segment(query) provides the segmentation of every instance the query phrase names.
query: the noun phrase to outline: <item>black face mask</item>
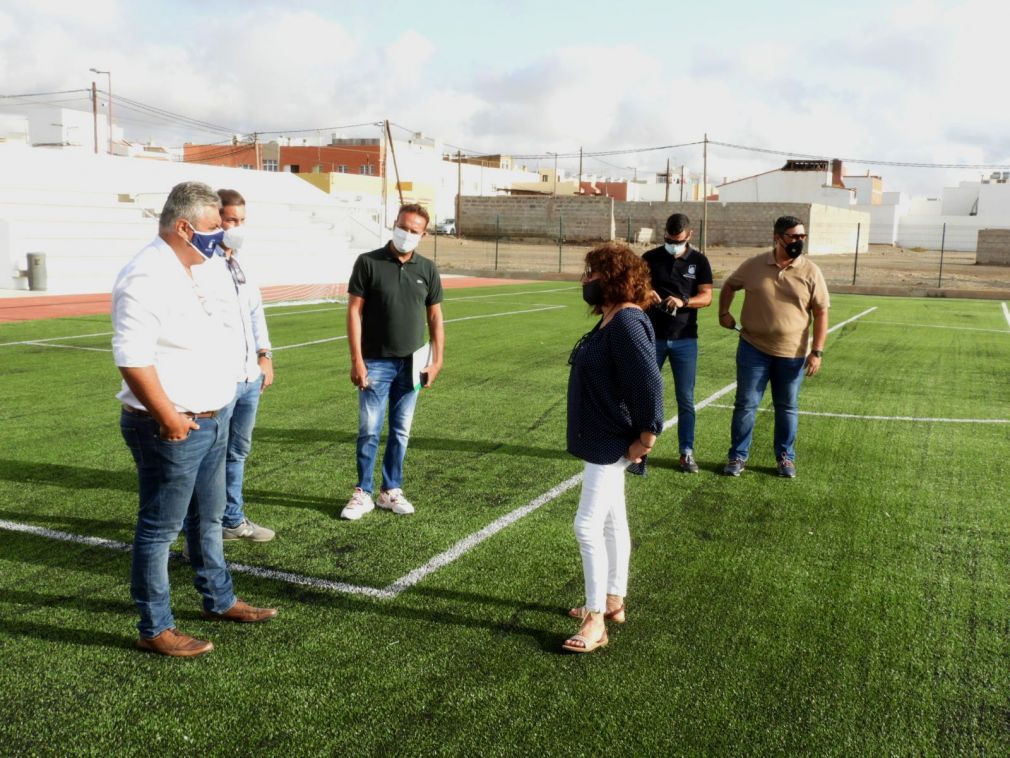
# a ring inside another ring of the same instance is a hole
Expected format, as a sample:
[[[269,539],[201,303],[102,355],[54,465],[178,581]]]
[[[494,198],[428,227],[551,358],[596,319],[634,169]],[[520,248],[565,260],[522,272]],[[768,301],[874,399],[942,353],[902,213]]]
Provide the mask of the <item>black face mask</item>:
[[[604,302],[602,284],[601,280],[597,279],[582,284],[582,296],[584,301],[591,306],[602,306]]]
[[[785,244],[784,249],[789,258],[794,259],[803,253],[804,247],[804,240],[796,240]]]

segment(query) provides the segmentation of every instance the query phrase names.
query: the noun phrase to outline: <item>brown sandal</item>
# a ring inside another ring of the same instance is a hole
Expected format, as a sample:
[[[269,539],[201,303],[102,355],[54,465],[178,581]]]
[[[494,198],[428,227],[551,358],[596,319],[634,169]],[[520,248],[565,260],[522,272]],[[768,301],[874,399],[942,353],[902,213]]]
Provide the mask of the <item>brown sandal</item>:
[[[626,621],[626,613],[624,605],[619,608],[611,611],[604,612],[604,619],[608,621],[612,621],[617,624],[624,624]],[[587,614],[585,607],[581,607],[571,608],[568,612],[568,616],[581,620],[584,620]]]
[[[567,651],[580,654],[585,653],[590,653],[601,647],[605,647],[609,641],[606,630],[604,630],[603,635],[594,643],[581,634],[576,634],[569,638],[562,644],[562,648]]]

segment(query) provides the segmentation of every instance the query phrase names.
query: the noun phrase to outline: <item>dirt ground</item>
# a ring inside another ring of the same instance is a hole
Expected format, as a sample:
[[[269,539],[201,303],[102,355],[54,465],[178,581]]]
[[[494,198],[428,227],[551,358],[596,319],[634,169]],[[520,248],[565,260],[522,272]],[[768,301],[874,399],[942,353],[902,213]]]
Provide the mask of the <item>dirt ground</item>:
[[[860,254],[857,261],[853,254],[816,255],[812,258],[822,270],[829,284],[904,288],[911,292],[924,289],[971,290],[1006,290],[1010,295],[1010,267],[975,264],[975,253],[945,251],[941,270],[940,251],[917,251],[884,245],[871,245],[868,253]],[[439,268],[447,272],[495,272],[572,276],[581,273],[583,257],[590,245],[554,245],[534,242],[498,242],[441,236],[423,240],[421,254],[436,258]],[[766,248],[713,246],[708,251],[715,279],[722,280],[746,258],[764,251]],[[633,245],[640,253],[652,246]]]

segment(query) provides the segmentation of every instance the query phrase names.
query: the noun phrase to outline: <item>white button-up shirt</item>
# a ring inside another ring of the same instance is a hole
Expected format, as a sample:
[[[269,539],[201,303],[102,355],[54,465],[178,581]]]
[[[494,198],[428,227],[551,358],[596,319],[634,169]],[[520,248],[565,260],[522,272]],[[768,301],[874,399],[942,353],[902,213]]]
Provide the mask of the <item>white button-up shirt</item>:
[[[215,254],[207,263],[193,269],[194,279],[219,301],[216,310],[220,310],[225,324],[233,333],[236,382],[250,382],[258,380],[262,374],[258,361],[258,350],[269,350],[271,346],[260,291],[248,278],[244,284],[238,284],[233,277],[225,257]]]
[[[219,299],[202,288],[198,280],[190,277],[170,246],[159,236],[131,260],[117,277],[112,299],[113,355],[118,367],[154,367],[168,397],[179,411],[196,413],[218,410],[230,402],[235,392],[234,336],[221,312]],[[124,381],[117,398],[125,404],[142,410],[144,406]],[[207,264],[192,266],[193,271]]]

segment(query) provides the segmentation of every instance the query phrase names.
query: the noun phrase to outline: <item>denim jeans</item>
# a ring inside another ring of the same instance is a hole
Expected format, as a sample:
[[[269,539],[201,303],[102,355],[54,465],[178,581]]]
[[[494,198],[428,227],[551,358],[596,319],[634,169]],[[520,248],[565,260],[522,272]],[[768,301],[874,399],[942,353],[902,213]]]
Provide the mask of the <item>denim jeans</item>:
[[[170,546],[179,534],[188,511],[192,508],[199,518],[199,530],[189,538],[190,560],[195,572],[194,586],[201,593],[205,610],[216,613],[227,611],[236,602],[230,574],[225,564],[222,545],[221,520],[225,504],[225,455],[228,420],[227,407],[220,417],[195,420],[200,428],[181,441],[168,441],[158,438],[159,424],[152,418],[123,412],[120,421],[122,435],[136,462],[139,484],[139,510],[132,555],[131,594],[140,614],[139,630],[141,635],[149,638],[175,626],[170,604],[168,562]]]
[[[680,455],[693,450],[694,444],[696,416],[694,402],[694,395],[698,350],[697,338],[685,338],[687,339],[669,340],[656,339],[657,365],[661,371],[666,358],[669,358],[674,381],[678,412],[678,438]]]
[[[412,362],[410,357],[399,359],[365,359],[369,386],[359,392],[359,431],[357,441],[357,459],[358,487],[370,494],[373,490],[374,465],[388,402],[389,414],[389,430],[382,466],[382,490],[402,487],[403,468],[418,391],[413,389],[411,368]]]
[[[763,397],[766,386],[771,382],[774,411],[774,449],[776,461],[784,455],[791,460],[795,460],[795,443],[798,425],[798,396],[804,373],[805,357],[790,358],[771,356],[760,351],[740,338],[737,353],[737,388],[731,430],[731,446],[728,452],[728,458],[748,459],[757,409]]]
[[[585,607],[591,611],[602,612],[606,610],[606,594],[624,597],[627,593],[631,543],[626,511],[624,471],[629,461],[623,457],[613,464],[602,465],[585,462],[582,489],[574,524],[574,529],[582,557],[586,598]]]
[[[240,525],[245,520],[243,490],[245,463],[252,447],[252,435],[262,388],[262,377],[252,381],[238,383],[235,399],[233,400],[227,447],[226,466],[226,485],[227,503],[222,522],[224,527],[232,528]]]

